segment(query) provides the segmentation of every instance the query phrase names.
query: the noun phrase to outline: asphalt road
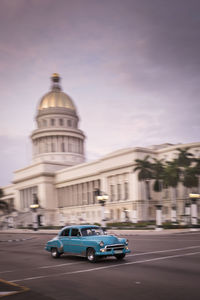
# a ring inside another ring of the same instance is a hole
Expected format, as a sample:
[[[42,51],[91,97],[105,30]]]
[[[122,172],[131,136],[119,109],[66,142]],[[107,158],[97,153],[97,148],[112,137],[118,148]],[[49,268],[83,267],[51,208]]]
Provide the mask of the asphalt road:
[[[129,246],[132,251],[122,262],[118,262],[115,258],[109,258],[102,260],[95,264],[90,263],[84,258],[68,256],[62,256],[58,259],[52,259],[49,253],[44,250],[45,243],[52,237],[51,235],[29,234],[0,234],[0,296],[3,291],[16,291],[17,293],[4,298],[17,300],[30,299],[47,299],[86,300],[128,299],[147,300],[151,299],[174,300],[186,300],[199,298],[200,270],[200,232],[164,235],[141,235],[129,236]]]

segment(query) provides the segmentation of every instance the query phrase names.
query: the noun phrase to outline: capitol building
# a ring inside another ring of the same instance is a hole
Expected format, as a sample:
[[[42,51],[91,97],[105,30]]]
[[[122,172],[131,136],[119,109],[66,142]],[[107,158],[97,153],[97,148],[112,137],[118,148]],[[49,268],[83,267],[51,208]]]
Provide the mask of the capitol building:
[[[166,143],[145,148],[141,147],[127,148],[116,151],[91,162],[85,162],[85,134],[79,127],[79,118],[77,108],[71,97],[62,91],[59,74],[54,73],[51,78],[51,90],[43,96],[39,102],[36,113],[36,129],[31,133],[32,149],[32,162],[27,167],[15,171],[12,184],[2,188],[4,193],[3,199],[16,210],[12,215],[18,226],[29,226],[32,221],[32,211],[31,206],[36,202],[39,206],[36,211],[39,224],[46,226],[71,224],[76,223],[102,223],[102,208],[106,222],[118,222],[129,221],[134,223],[148,219],[155,220],[156,210],[155,206],[159,201],[160,194],[151,191],[152,201],[146,200],[144,182],[138,180],[138,174],[134,170],[135,159],[143,159],[147,154],[151,157],[168,161],[174,159],[177,155],[177,148],[184,148],[189,147],[191,153],[196,156],[200,154],[200,143],[181,144],[175,145]],[[162,205],[163,221],[171,220],[172,207],[169,189],[164,189],[162,193]],[[179,220],[184,213],[185,199],[183,186],[180,184],[177,190],[177,217]],[[107,195],[104,205],[98,201],[98,194]]]

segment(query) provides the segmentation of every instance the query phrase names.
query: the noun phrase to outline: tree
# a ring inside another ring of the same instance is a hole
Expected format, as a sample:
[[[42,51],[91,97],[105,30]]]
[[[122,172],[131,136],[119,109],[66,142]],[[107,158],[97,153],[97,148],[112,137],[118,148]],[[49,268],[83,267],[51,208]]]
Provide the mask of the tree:
[[[189,148],[177,148],[178,152],[179,150],[177,161],[177,166],[178,164],[180,168],[181,167],[185,168],[189,166],[190,166],[191,162],[192,162],[193,154],[189,152],[188,153]]]
[[[145,183],[146,189],[146,193],[147,199],[151,199],[150,195],[150,191],[149,182],[152,178],[152,165],[150,161],[149,160],[149,155],[147,155],[143,160],[139,159],[136,159],[135,162],[134,166],[135,166],[134,170],[135,172],[138,171],[138,180],[140,181],[144,181]]]
[[[152,175],[153,179],[155,179],[154,183],[153,188],[155,192],[161,192],[162,190],[162,186],[163,176],[164,172],[163,159],[159,160],[160,159],[153,158],[154,162],[153,164],[152,162]]]
[[[198,192],[200,195],[200,158],[194,158],[193,160],[195,164],[194,169],[195,167],[195,173],[198,178]]]
[[[197,187],[198,185],[198,179],[197,172],[195,167],[188,167],[186,168],[185,168],[183,181],[182,181],[184,186],[186,186],[184,187],[191,189],[189,188]]]
[[[3,200],[2,199],[4,195],[4,193],[2,189],[0,187],[0,210],[2,210],[4,212],[8,212],[9,210],[9,206],[7,202]]]
[[[175,208],[176,206],[176,195],[175,190],[177,187],[179,182],[180,176],[179,178],[180,172],[180,171],[177,164],[177,160],[172,160],[174,161],[170,161],[166,162],[166,164],[164,168],[163,179],[164,186],[169,187],[171,190],[171,196],[172,208]]]
[[[2,189],[0,187],[0,200],[4,195],[4,193]]]
[[[149,162],[149,157],[147,154],[143,160],[139,159],[136,159],[135,162],[134,167],[135,165],[134,172],[138,171],[138,179],[139,181],[143,181],[145,183],[146,199],[148,201],[148,205],[151,199],[150,192],[150,187],[149,183],[152,178],[152,165],[150,161]],[[148,218],[147,214],[146,217],[147,218]]]
[[[180,149],[182,148],[177,148],[178,152],[179,151],[177,159],[177,165],[179,166],[180,174],[180,180],[185,188],[185,201],[188,197],[188,193],[187,188],[191,187],[191,183],[193,186],[194,182],[190,182],[192,181],[191,175],[192,176],[193,171],[190,170],[190,165],[192,164],[193,160],[193,154],[188,151],[189,149],[190,148],[186,148]]]

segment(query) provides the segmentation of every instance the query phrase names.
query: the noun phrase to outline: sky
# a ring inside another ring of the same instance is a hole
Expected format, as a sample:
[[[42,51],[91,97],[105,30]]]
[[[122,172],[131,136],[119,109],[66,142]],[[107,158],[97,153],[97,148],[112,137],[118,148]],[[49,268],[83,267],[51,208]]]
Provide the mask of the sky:
[[[93,160],[118,149],[138,146],[143,147],[164,143],[187,143],[200,141],[200,0],[55,0],[0,0],[0,168],[0,187],[9,184],[13,181],[13,171],[30,165],[32,157],[30,134],[36,127],[35,119],[37,106],[42,96],[49,91],[51,73],[58,72],[62,79],[61,83],[63,90],[74,100],[80,119],[79,127],[86,133],[86,157],[88,161]]]

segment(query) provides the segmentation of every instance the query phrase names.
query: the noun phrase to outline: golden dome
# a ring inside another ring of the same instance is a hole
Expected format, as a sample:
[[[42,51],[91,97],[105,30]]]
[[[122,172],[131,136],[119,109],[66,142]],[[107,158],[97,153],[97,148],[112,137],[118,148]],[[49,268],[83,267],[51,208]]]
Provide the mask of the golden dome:
[[[66,93],[62,92],[61,88],[59,84],[60,78],[59,74],[55,73],[53,73],[51,78],[53,83],[51,91],[45,94],[42,98],[39,104],[38,109],[40,111],[47,108],[56,108],[54,107],[67,108],[72,110],[76,110],[75,106],[72,100]]]

